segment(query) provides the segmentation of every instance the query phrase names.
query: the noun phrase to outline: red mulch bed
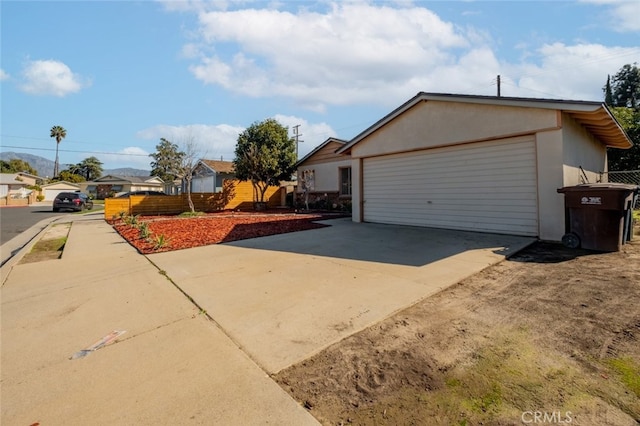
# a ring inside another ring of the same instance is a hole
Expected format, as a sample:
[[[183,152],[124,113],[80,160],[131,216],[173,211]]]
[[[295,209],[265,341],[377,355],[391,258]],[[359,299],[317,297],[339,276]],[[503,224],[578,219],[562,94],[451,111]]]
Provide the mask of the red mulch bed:
[[[307,214],[262,212],[258,213],[244,212],[221,212],[192,217],[162,216],[152,216],[138,217],[138,223],[147,223],[149,238],[142,238],[140,227],[130,225],[121,220],[110,221],[115,230],[142,254],[157,253],[214,244],[230,242],[245,239],[320,228],[328,225],[319,224],[315,221],[345,216],[333,214]],[[163,238],[165,243],[158,244]]]

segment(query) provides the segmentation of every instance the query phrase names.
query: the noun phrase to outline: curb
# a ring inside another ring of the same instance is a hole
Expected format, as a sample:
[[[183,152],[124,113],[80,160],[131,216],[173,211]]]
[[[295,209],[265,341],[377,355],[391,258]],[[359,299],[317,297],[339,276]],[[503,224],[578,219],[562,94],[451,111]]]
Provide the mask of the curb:
[[[0,287],[3,286],[12,269],[32,247],[38,240],[40,235],[55,222],[66,216],[55,216],[55,217],[44,219],[9,241],[5,242],[0,248],[0,252],[2,256],[0,267]]]

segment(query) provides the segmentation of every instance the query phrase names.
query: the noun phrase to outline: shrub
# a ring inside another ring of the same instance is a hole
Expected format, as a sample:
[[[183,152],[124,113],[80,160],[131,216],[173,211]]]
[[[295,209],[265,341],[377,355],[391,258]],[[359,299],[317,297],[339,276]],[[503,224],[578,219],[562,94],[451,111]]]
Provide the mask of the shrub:
[[[139,221],[139,215],[134,216],[130,215],[131,216],[125,216],[123,219],[124,223],[127,225],[134,227],[138,227]]]
[[[149,226],[147,222],[141,222],[138,226],[139,232],[140,230],[140,235],[144,240],[148,240],[149,239],[151,234],[150,233]]]
[[[168,244],[169,240],[165,236],[164,234],[159,234],[161,235],[157,235],[154,239],[154,245],[153,250],[158,250],[164,247]]]

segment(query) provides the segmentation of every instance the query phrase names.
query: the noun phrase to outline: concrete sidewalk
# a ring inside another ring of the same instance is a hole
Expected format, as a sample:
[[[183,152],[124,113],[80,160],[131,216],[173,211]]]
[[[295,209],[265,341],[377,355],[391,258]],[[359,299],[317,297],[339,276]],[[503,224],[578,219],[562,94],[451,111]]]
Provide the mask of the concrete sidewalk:
[[[140,255],[104,222],[100,214],[74,219],[62,259],[28,264],[5,265],[6,280],[1,290],[2,371],[1,376],[2,408],[1,421],[2,425],[137,424],[198,424],[253,425],[270,424],[295,425],[318,424],[315,419],[283,390],[182,293],[145,257]],[[114,330],[127,331],[116,342],[78,359],[70,359],[73,355]]]

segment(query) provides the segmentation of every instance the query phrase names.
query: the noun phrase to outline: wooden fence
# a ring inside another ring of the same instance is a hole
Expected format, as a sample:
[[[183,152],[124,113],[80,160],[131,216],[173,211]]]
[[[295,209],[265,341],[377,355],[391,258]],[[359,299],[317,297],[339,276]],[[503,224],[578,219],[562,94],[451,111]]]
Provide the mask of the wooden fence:
[[[157,196],[133,195],[128,198],[105,198],[105,219],[109,220],[122,214],[131,215],[170,215],[190,211],[187,194],[169,196]],[[209,212],[231,209],[254,210],[253,185],[249,182],[240,182],[236,180],[225,180],[222,193],[192,193],[191,198],[196,211]],[[282,196],[280,187],[273,186],[268,188],[265,197],[268,207],[274,208],[282,205]]]

